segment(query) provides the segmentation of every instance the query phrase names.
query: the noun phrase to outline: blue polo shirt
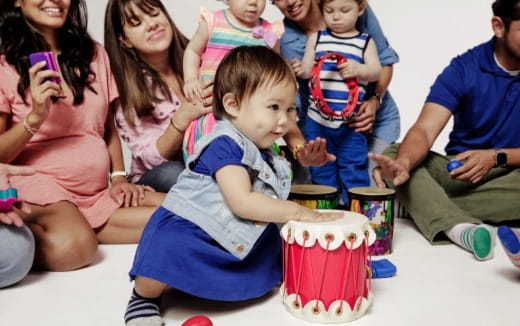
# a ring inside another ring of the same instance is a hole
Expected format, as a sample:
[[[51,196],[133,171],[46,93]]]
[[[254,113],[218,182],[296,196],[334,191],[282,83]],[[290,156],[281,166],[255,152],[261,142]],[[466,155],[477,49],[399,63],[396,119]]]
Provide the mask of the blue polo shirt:
[[[453,114],[454,122],[448,143],[445,149],[447,154],[451,155],[473,149],[508,148],[520,147],[520,76],[512,76],[497,65],[494,56],[494,47],[495,37],[489,41],[477,46],[454,58],[449,65],[437,78],[431,88],[426,100],[443,106]]]

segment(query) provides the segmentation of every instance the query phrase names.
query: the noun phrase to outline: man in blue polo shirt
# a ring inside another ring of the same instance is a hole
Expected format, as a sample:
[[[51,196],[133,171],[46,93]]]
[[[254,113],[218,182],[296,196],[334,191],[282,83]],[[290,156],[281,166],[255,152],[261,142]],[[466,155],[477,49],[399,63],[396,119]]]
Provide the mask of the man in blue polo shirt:
[[[453,59],[449,65],[438,77],[432,87],[417,121],[408,132],[402,144],[394,146],[385,151],[385,155],[369,154],[369,158],[377,162],[378,166],[373,172],[374,179],[379,186],[384,186],[384,180],[394,187],[399,199],[405,206],[421,232],[432,243],[444,234],[453,242],[473,253],[478,260],[492,259],[495,239],[495,230],[484,222],[496,224],[520,219],[520,107],[520,0],[496,0],[492,6],[493,11],[492,26],[495,36],[490,40]],[[446,148],[446,156],[429,151],[437,137],[452,116],[454,124]],[[448,173],[446,167],[450,159],[459,160],[464,164]]]

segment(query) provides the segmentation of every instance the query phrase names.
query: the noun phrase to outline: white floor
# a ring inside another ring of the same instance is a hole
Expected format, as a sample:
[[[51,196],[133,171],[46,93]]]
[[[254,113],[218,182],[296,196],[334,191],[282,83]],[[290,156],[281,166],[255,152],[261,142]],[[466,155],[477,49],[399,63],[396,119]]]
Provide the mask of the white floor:
[[[398,267],[398,274],[392,278],[372,280],[374,302],[366,315],[350,324],[359,326],[370,325],[437,325],[507,326],[520,325],[517,311],[520,307],[520,270],[513,268],[498,243],[495,252],[495,259],[485,262],[478,262],[468,253],[452,245],[431,246],[418,232],[410,220],[398,219],[395,225],[394,252],[387,257]],[[20,284],[0,291],[0,325],[40,326],[75,325],[123,325],[122,319],[132,284],[128,281],[127,272],[133,258],[135,245],[105,245],[100,247],[98,261],[92,266],[78,271],[62,273],[32,273]],[[308,325],[312,324],[295,318],[287,312],[277,291],[273,291],[270,295],[256,301],[234,304],[205,301],[171,292],[167,293],[161,309],[167,325],[179,325],[192,315],[203,314],[209,316],[216,326],[228,325],[275,326]]]

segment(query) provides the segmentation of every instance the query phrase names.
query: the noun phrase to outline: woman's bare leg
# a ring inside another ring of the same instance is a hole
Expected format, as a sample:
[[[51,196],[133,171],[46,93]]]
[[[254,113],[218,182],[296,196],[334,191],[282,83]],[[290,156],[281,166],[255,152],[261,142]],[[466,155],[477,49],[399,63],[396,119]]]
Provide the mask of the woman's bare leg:
[[[47,270],[56,271],[68,271],[80,268],[89,264],[93,261],[97,251],[97,239],[95,234],[86,220],[75,205],[66,201],[62,201],[45,206],[41,206],[31,205],[32,213],[24,218],[34,235],[36,247],[34,265]]]
[[[99,242],[105,244],[116,244],[135,243],[139,242],[144,227],[153,213],[162,202],[164,198],[165,194],[156,192],[145,192],[145,198],[141,202],[141,206],[137,207],[125,207],[117,209],[104,226],[96,230]]]

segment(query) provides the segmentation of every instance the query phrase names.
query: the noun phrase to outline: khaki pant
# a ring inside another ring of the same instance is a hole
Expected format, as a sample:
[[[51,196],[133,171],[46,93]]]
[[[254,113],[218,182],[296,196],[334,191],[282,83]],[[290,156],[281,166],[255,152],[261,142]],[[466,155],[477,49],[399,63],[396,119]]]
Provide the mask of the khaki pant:
[[[487,176],[477,184],[451,179],[446,167],[450,157],[430,152],[422,164],[412,171],[408,182],[397,187],[390,186],[395,189],[398,200],[405,206],[417,226],[424,236],[432,243],[440,232],[461,223],[475,223],[490,222],[494,224],[506,221],[520,221],[520,169],[496,168],[491,169]],[[399,145],[395,144],[386,149],[384,154],[395,158]]]

